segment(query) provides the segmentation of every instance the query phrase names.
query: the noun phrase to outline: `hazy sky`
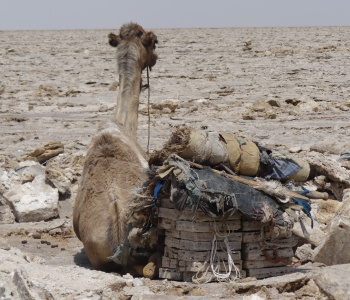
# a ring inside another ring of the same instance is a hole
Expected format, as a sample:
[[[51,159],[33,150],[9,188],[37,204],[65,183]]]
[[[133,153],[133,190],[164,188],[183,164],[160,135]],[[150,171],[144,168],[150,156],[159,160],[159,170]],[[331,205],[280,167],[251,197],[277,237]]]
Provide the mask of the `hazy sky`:
[[[111,29],[118,28],[125,22],[134,21],[146,28],[176,28],[199,27],[262,27],[281,26],[350,26],[350,0],[213,0],[126,0],[122,1],[116,0],[11,0],[0,0],[0,30],[90,29]]]

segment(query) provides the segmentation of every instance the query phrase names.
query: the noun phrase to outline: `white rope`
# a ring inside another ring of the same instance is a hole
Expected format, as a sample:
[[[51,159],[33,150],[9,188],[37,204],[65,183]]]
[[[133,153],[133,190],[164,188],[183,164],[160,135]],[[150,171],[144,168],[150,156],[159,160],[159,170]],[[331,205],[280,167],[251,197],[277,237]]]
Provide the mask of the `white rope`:
[[[232,268],[233,269],[235,273],[233,280],[235,280],[240,277],[240,272],[236,265],[235,265],[231,255],[231,249],[227,237],[224,238],[224,242],[226,246],[226,250],[228,259],[227,265],[228,263],[228,271],[225,273],[220,273],[216,271],[218,270],[219,272],[220,264],[220,260],[218,256],[215,260],[215,258],[217,255],[217,243],[216,234],[214,234],[210,258],[210,266],[214,277],[219,280],[224,280],[231,279]],[[222,262],[226,270],[227,270],[226,266],[223,260],[222,261]],[[216,262],[216,267],[215,265]]]
[[[210,253],[210,263],[208,266],[208,259],[206,259],[202,267],[192,278],[192,282],[197,283],[206,283],[211,282],[214,278],[219,281],[222,280],[237,280],[240,276],[240,271],[234,263],[231,255],[232,251],[229,244],[228,236],[234,232],[229,229],[227,223],[223,223],[228,229],[226,233],[219,233],[216,227],[216,222],[214,221],[214,232],[212,243],[212,247]],[[220,261],[220,257],[217,254],[217,237],[224,237],[225,248],[227,249],[222,249],[223,253],[227,252],[228,263],[227,261],[227,266],[222,258]],[[225,270],[225,273],[220,273],[220,268],[221,264]],[[236,274],[233,277],[233,271]],[[201,277],[198,276],[202,273]],[[208,271],[211,270],[211,273]],[[208,274],[210,275],[208,278]]]
[[[197,271],[195,275],[192,276],[192,282],[195,283],[199,284],[200,283],[208,283],[212,281],[213,276],[209,273],[210,277],[206,279],[210,266],[208,263],[207,259],[206,259],[202,267]],[[205,270],[201,277],[197,277],[199,276],[199,273],[203,272],[203,269],[205,269]]]
[[[224,223],[227,228],[228,229],[226,233],[219,233],[216,227],[216,223],[214,220],[214,229],[215,233],[213,237],[212,244],[210,259],[210,264],[212,272],[215,278],[219,280],[225,280],[230,279],[231,275],[233,269],[235,273],[233,280],[235,280],[240,277],[240,273],[239,269],[235,265],[231,255],[232,252],[230,247],[229,242],[227,237],[232,233],[228,226],[226,222]],[[224,242],[227,249],[223,249],[227,254],[228,261],[227,264],[227,268],[224,260],[220,261],[220,259],[217,254],[217,236],[224,238]],[[226,273],[219,273],[220,265],[222,263],[225,269]],[[214,265],[216,262],[216,266]]]

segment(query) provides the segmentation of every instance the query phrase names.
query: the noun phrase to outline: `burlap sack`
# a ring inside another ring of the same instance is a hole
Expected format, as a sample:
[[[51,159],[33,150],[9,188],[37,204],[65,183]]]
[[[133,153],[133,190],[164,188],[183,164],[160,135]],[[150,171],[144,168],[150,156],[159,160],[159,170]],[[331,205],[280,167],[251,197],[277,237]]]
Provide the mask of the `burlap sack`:
[[[259,150],[257,146],[251,141],[246,140],[244,143],[240,144],[236,138],[234,134],[221,133],[221,135],[225,141],[227,145],[227,151],[229,156],[230,164],[231,168],[238,174],[249,176],[255,176],[258,172],[260,161]]]
[[[208,165],[213,166],[217,165],[221,163],[226,163],[228,160],[228,155],[226,149],[223,145],[218,139],[217,135],[211,135],[205,131],[191,131],[189,142],[187,149],[182,152],[178,154],[182,158],[193,161],[197,163],[203,163]]]
[[[293,159],[301,168],[299,171],[290,176],[285,179],[287,180],[291,180],[303,182],[307,181],[308,178],[310,173],[310,166],[307,162],[297,158],[293,158]]]
[[[231,167],[235,173],[239,173],[240,167],[241,157],[242,153],[240,145],[237,140],[235,136],[236,135],[225,133],[220,133],[221,137],[223,138],[226,143],[227,147],[227,150]]]
[[[241,162],[239,168],[239,173],[243,175],[250,176],[255,176],[257,173],[259,168],[260,160],[259,150],[255,143],[247,140],[246,143],[242,144],[241,147],[242,154],[241,157]]]
[[[186,150],[178,154],[181,157],[185,159],[191,160],[198,163],[202,163],[210,159],[211,153],[211,145],[206,132],[204,131],[191,131],[190,137],[189,144]]]

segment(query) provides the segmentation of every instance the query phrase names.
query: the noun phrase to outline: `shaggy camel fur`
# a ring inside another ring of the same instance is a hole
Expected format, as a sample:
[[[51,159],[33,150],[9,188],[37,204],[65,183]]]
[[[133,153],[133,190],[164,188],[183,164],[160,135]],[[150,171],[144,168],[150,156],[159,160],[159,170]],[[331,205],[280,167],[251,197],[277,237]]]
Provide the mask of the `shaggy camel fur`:
[[[75,202],[73,213],[73,224],[76,235],[82,241],[89,260],[96,269],[109,270],[119,267],[108,257],[113,255],[119,245],[124,242],[126,231],[126,206],[133,198],[132,191],[141,186],[147,178],[146,173],[148,166],[144,153],[136,141],[136,135],[138,115],[139,97],[141,86],[141,73],[144,68],[154,66],[157,58],[155,51],[156,36],[151,32],[147,32],[140,26],[134,23],[128,23],[121,27],[119,36],[112,34],[108,35],[110,45],[117,48],[117,59],[120,83],[115,117],[113,121],[106,122],[100,129],[98,134],[92,141],[86,156],[81,180]]]

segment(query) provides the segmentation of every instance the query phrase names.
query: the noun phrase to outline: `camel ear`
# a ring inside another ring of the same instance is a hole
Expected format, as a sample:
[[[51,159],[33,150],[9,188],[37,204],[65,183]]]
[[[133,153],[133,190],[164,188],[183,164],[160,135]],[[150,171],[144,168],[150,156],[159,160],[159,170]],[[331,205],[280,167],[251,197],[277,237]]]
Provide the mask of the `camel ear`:
[[[112,33],[111,32],[108,36],[109,40],[109,44],[113,47],[117,47],[120,42],[121,42],[121,38],[118,36]]]
[[[157,43],[157,39],[155,35],[151,32],[146,32],[148,33],[143,34],[141,38],[141,41],[145,48],[147,48],[151,46],[153,41],[156,43]]]

